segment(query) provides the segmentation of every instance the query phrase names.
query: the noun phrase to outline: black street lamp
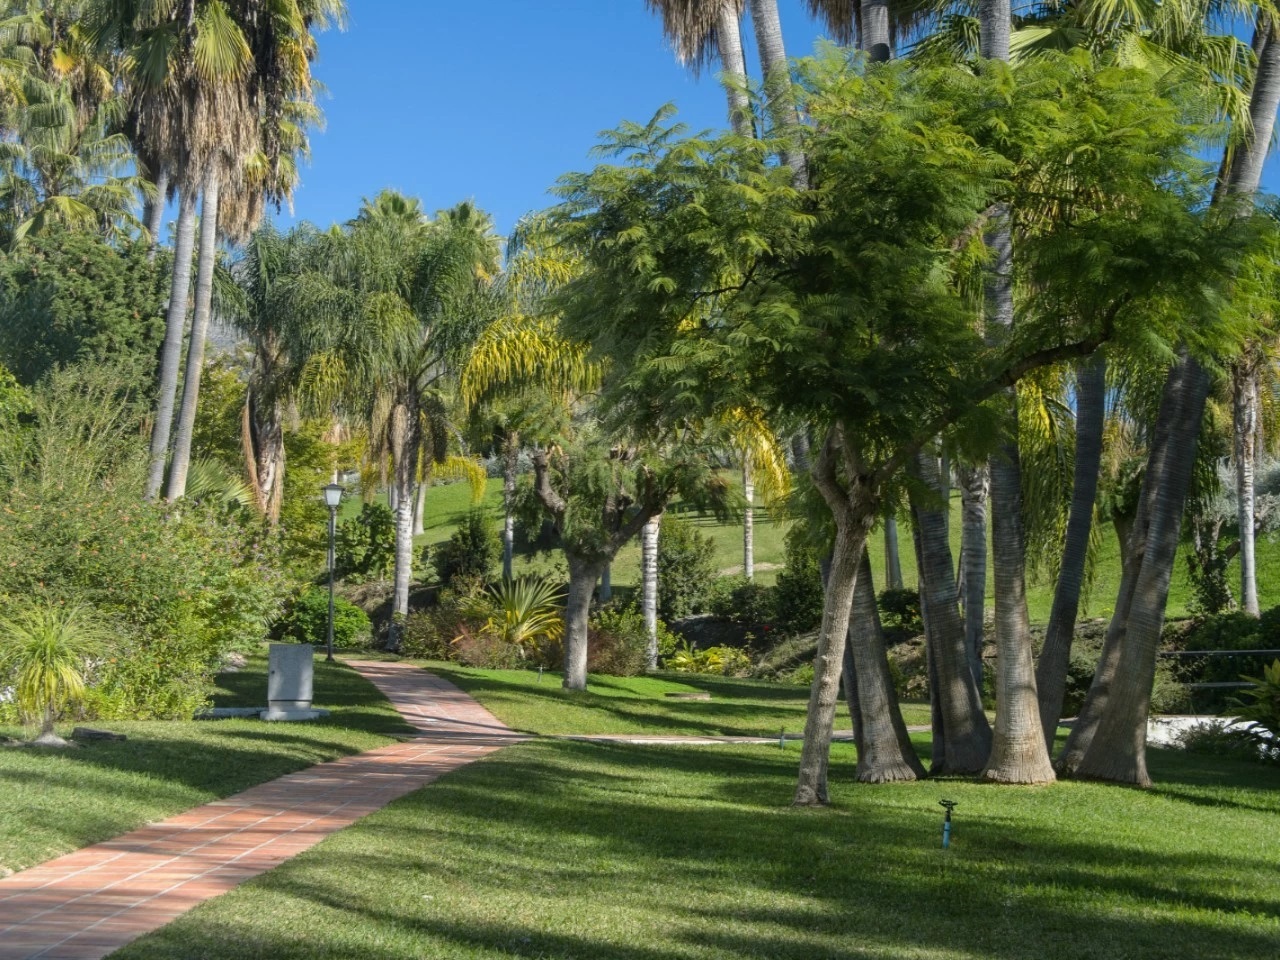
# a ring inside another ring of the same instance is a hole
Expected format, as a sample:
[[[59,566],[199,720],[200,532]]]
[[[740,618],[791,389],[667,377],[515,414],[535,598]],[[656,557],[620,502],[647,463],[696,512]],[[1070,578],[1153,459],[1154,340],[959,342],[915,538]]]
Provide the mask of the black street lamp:
[[[328,565],[329,599],[327,637],[327,649],[326,662],[333,662],[334,616],[335,539],[336,533],[336,515],[345,489],[335,482],[327,485],[323,489],[324,500],[329,509],[328,542]]]

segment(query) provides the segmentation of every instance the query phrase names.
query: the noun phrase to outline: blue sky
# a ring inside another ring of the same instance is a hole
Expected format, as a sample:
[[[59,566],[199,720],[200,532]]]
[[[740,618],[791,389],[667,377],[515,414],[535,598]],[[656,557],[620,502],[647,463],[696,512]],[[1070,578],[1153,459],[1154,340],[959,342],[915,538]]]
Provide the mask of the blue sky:
[[[682,120],[695,130],[724,125],[724,96],[710,73],[697,79],[676,63],[656,19],[639,0],[351,0],[348,30],[321,34],[315,74],[329,89],[322,103],[328,125],[313,135],[313,156],[296,193],[292,217],[285,209],[277,218],[283,225],[304,218],[323,226],[353,217],[362,198],[389,186],[420,198],[429,212],[470,198],[493,215],[500,231],[506,234],[521,215],[554,202],[546,192],[565,171],[586,169],[597,134],[624,119],[646,121],[662,103],[675,102]],[[779,0],[784,35],[792,57],[810,53],[821,32],[799,0]],[[1276,162],[1270,162],[1263,186],[1276,190]],[[746,45],[751,71],[756,71],[750,33]]]
[[[676,63],[662,36],[660,21],[636,0],[351,0],[347,31],[321,33],[315,74],[329,89],[321,104],[327,117],[326,129],[313,135],[313,156],[295,196],[293,216],[282,210],[280,223],[305,218],[323,226],[353,217],[362,198],[388,186],[419,197],[429,212],[471,198],[493,215],[504,234],[522,214],[553,202],[546,191],[562,173],[589,168],[588,153],[599,133],[625,119],[646,121],[660,105],[674,100],[682,120],[695,130],[724,125],[724,95],[709,73],[697,79]],[[792,56],[810,52],[820,32],[799,0],[779,0],[784,32]]]

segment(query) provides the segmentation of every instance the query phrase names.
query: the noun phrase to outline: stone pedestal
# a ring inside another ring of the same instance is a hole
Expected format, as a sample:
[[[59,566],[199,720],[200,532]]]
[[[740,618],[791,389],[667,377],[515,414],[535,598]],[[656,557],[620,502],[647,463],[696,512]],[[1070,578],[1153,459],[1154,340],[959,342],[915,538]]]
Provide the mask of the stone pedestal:
[[[327,715],[327,711],[312,710],[314,648],[308,644],[272,643],[269,647],[268,709],[261,714],[262,720],[275,721],[308,720]]]

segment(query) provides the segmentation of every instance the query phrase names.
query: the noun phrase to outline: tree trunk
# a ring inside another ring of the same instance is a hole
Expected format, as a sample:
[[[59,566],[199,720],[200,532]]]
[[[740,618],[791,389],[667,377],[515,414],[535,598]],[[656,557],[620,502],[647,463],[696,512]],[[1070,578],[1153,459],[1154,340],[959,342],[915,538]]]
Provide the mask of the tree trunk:
[[[971,466],[962,464],[957,470],[962,503],[961,592],[963,601],[965,624],[965,646],[969,664],[979,691],[983,684],[984,621],[987,572],[987,506],[990,478],[986,465]]]
[[[425,478],[417,484],[414,496],[414,503],[412,527],[412,535],[417,536],[424,534],[424,523],[425,503],[429,484]]]
[[[733,0],[725,0],[720,6],[717,22],[717,44],[724,75],[722,79],[727,95],[730,121],[734,132],[740,136],[749,137],[753,135],[753,117],[749,98],[746,89],[746,68],[740,30],[740,22],[736,4]]]
[[[885,519],[884,526],[885,569],[886,573],[886,589],[901,590],[904,586],[900,555],[898,527],[895,517],[890,516]]]
[[[1251,132],[1246,143],[1241,145],[1234,153],[1228,183],[1228,193],[1249,198],[1257,191],[1275,123],[1277,109],[1280,105],[1280,45],[1275,32],[1275,23],[1270,23],[1265,31],[1265,42],[1261,44],[1252,88],[1250,92],[1250,112]]]
[[[1083,585],[1097,491],[1105,422],[1106,366],[1103,354],[1096,354],[1078,366],[1076,400],[1076,436],[1072,496],[1055,594],[1042,652],[1036,669],[1036,683],[1040,706],[1040,718],[1047,746],[1051,748],[1062,713],[1067,677]]]
[[[148,243],[147,256],[148,262],[154,262],[160,242],[160,235],[163,225],[163,216],[165,209],[169,183],[169,173],[163,166],[157,173],[155,183],[157,194],[156,199],[147,202],[145,212],[145,225],[148,235]]]
[[[982,776],[998,782],[1028,784],[1050,782],[1055,778],[1039,717],[1025,588],[1025,539],[1022,516],[1021,474],[1017,445],[1010,441],[990,464],[993,523],[993,561],[995,585],[995,630],[998,652],[996,721],[990,758]],[[1012,436],[1017,436],[1015,399]]]
[[[510,582],[513,578],[514,544],[515,501],[519,447],[509,436],[503,454],[503,495],[504,521],[502,538],[503,542],[503,579]]]
[[[889,13],[887,0],[861,0],[861,28],[859,49],[867,53],[871,62],[888,62],[891,58],[890,41]]]
[[[242,443],[246,469],[258,509],[272,527],[279,522],[286,462],[282,420],[278,406],[274,404],[264,407],[258,403],[251,387],[246,396],[242,422]]]
[[[790,69],[786,54],[776,0],[749,0],[752,22],[757,41],[764,82],[766,112],[772,123],[774,135],[793,134],[799,124],[792,88]],[[794,183],[798,189],[806,189],[808,182],[805,158],[794,143],[780,153],[782,162],[792,169]]]
[[[570,577],[569,582],[565,618],[565,658],[563,687],[572,690],[586,690],[589,620],[592,595],[606,562],[598,558],[584,558],[566,553]]]
[[[937,701],[943,726],[942,763],[932,773],[977,773],[983,769],[990,754],[991,728],[983,711],[980,693],[969,667],[965,646],[964,628],[956,604],[957,591],[944,511],[930,505],[917,505],[921,574],[921,604],[927,611],[931,661],[937,679],[933,694]],[[941,497],[941,483],[936,459],[922,451],[914,464],[916,477]]]
[[[1244,613],[1255,618],[1260,615],[1256,573],[1255,528],[1255,478],[1258,441],[1258,369],[1256,352],[1251,346],[1233,366],[1233,438],[1238,508],[1240,574],[1241,578],[1241,603]]]
[[[658,609],[658,575],[657,570],[659,534],[662,515],[658,514],[645,524],[641,533],[642,599],[642,614],[644,619],[647,638],[646,655],[647,668],[651,670],[657,669],[658,653],[657,632]]]
[[[419,453],[418,410],[410,403],[401,402],[392,409],[392,447],[394,475],[393,479],[395,528],[395,558],[394,565],[392,621],[388,647],[392,652],[399,649],[404,620],[407,616],[413,565],[413,540],[414,482],[417,474]]]
[[[878,783],[920,779],[926,774],[912,746],[893,683],[877,604],[869,554],[864,548],[854,588],[848,644],[845,659],[845,687],[857,745],[857,779],[861,782]]]
[[[161,353],[158,390],[150,446],[150,461],[145,494],[146,500],[153,500],[160,494],[163,484],[173,418],[190,286],[197,190],[187,187],[180,194],[170,295],[166,318],[166,332]]]
[[[836,535],[824,598],[824,606],[816,655],[797,785],[793,803],[800,806],[820,805],[828,803],[828,775],[830,747],[857,575],[865,547],[867,526],[847,507],[836,513]]]
[[[219,200],[219,181],[216,173],[209,175],[205,184],[200,227],[199,255],[196,286],[196,299],[189,342],[182,398],[166,495],[172,502],[184,496],[197,410],[207,332],[210,320],[214,269],[217,257],[217,227]]]
[[[743,527],[743,575],[749,580],[754,579],[754,515],[753,511],[754,489],[754,482],[750,465],[748,461],[744,458],[743,467],[743,486],[745,503]]]
[[[999,60],[1007,62],[1010,58],[1011,11],[1010,0],[982,0],[979,8],[980,46],[981,55],[988,59]]]
[[[937,667],[938,659],[938,638],[931,627],[928,606],[925,600],[925,576],[920,531],[921,526],[917,502],[912,502],[911,507],[913,545],[917,569],[917,589],[920,599],[921,622],[925,639],[927,684],[930,694],[931,754],[931,768],[941,770],[945,763],[946,726],[937,692],[940,686]]]
[[[1198,430],[1187,447],[1179,445],[1162,458],[1162,468],[1146,479],[1154,485],[1143,557],[1130,602],[1109,693],[1099,710],[1096,729],[1075,772],[1078,776],[1149,786],[1145,760],[1146,732],[1157,652],[1162,630],[1169,585],[1181,531],[1183,511],[1195,460]],[[1179,365],[1186,368],[1176,393],[1176,427],[1182,428],[1189,420],[1201,424],[1208,390],[1208,378],[1195,360],[1187,358]]]
[[[599,583],[599,599],[601,603],[608,603],[612,598],[611,563],[606,563],[601,573]]]
[[[394,513],[397,512],[399,505],[399,492],[393,479],[387,489],[389,509]]]

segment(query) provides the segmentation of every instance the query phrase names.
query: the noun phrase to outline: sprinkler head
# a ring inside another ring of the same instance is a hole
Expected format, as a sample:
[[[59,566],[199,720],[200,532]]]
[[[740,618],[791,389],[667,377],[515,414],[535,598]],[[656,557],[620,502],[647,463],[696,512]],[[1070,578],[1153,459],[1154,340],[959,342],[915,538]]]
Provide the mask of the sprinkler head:
[[[953,811],[956,806],[958,806],[958,802],[944,799],[939,801],[939,804],[944,807],[948,815]]]

